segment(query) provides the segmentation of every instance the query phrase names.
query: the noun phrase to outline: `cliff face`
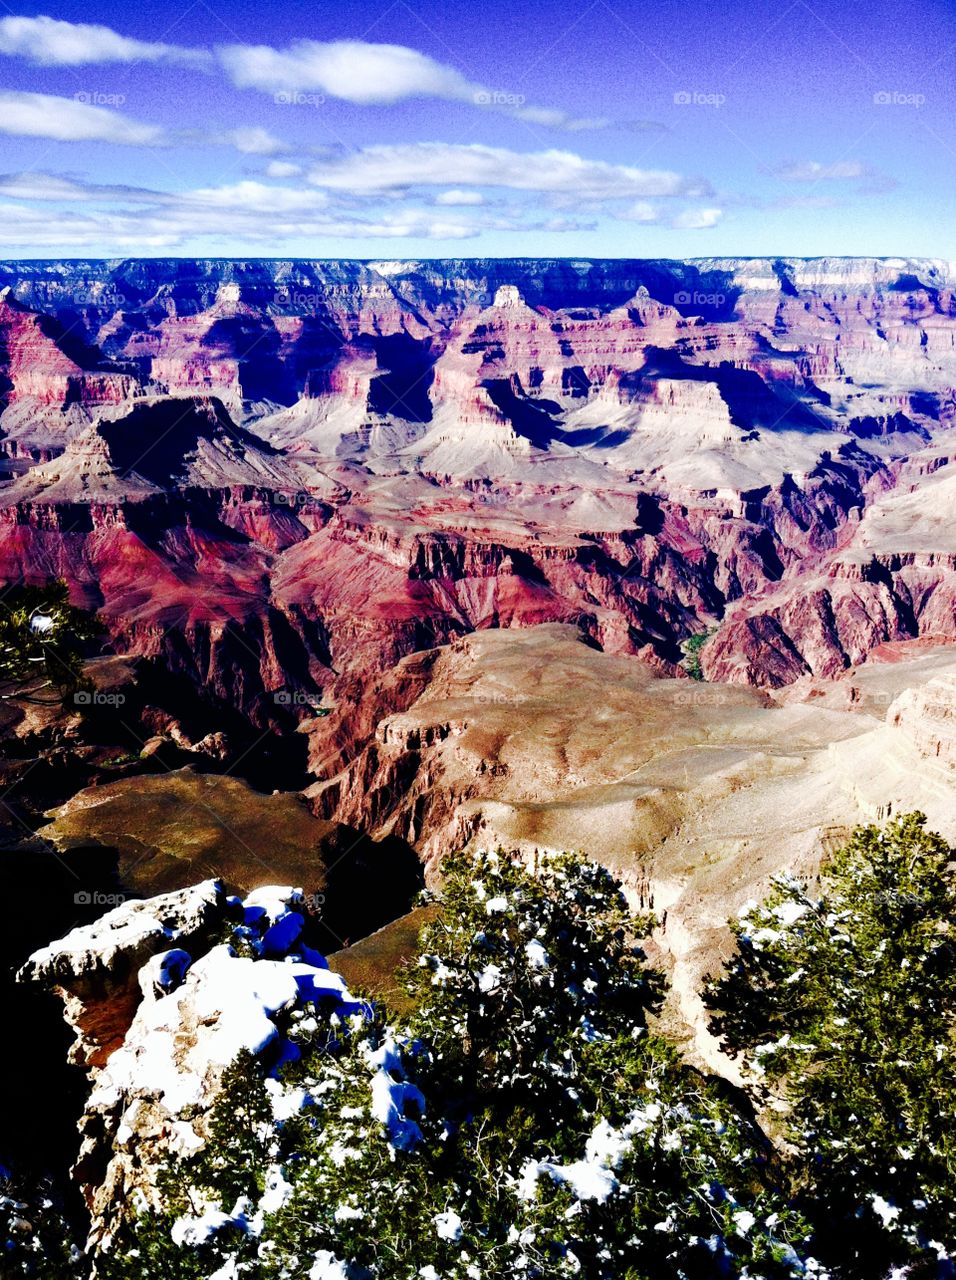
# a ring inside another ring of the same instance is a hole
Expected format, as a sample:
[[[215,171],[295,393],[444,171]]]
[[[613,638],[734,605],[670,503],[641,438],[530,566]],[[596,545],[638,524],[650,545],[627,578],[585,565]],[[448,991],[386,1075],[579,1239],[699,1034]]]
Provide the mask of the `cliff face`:
[[[567,622],[607,652],[639,655],[661,671],[675,672],[687,636],[715,630],[701,657],[709,677],[773,688],[807,675],[834,675],[885,641],[956,633],[948,508],[956,378],[956,279],[951,264],[922,260],[329,262],[128,261],[0,264],[0,577],[7,582],[64,575],[79,600],[99,609],[122,650],[153,656],[256,726],[273,723],[278,698],[292,717],[310,722],[315,768],[337,768],[361,749],[385,698],[398,696],[390,672],[402,658],[484,628]],[[313,723],[318,697],[333,714]]]

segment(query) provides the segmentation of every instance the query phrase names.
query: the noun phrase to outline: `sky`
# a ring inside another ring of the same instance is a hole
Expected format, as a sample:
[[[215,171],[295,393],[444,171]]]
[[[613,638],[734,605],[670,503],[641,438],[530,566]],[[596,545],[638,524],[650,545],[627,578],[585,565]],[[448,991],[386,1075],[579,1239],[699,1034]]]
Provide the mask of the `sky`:
[[[648,257],[894,255],[956,258],[956,2],[874,0],[654,0],[556,0],[377,0],[286,0],[142,0],[134,5],[91,0],[30,6],[0,1],[0,258],[172,256],[417,258],[499,256]]]

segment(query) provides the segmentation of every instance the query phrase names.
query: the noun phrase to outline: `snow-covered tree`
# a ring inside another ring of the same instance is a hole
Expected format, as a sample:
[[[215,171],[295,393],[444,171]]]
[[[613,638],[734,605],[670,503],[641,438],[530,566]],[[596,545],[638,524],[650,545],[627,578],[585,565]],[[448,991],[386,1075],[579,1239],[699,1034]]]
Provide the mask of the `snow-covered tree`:
[[[729,1051],[740,1054],[765,1105],[783,1112],[806,1210],[816,1227],[815,1247],[851,1277],[885,1277],[892,1267],[917,1267],[920,1275],[953,1275],[956,1266],[956,854],[942,838],[925,830],[925,816],[912,813],[885,826],[860,828],[823,870],[820,885],[811,890],[792,877],[778,877],[766,902],[747,907],[733,926],[738,945],[724,975],[710,986],[707,997],[715,1012],[714,1026]]]
[[[298,1012],[292,1034],[301,1054],[277,1079],[262,1082],[254,1062],[244,1065],[250,1091],[266,1089],[273,1105],[258,1176],[236,1175],[231,1163],[246,1160],[256,1144],[232,1143],[226,1166],[208,1159],[171,1169],[169,1177],[178,1188],[165,1216],[145,1213],[100,1268],[105,1277],[273,1277],[285,1280],[557,1280],[712,1280],[719,1276],[776,1279],[824,1273],[805,1257],[804,1222],[767,1191],[767,1152],[761,1133],[737,1114],[724,1092],[682,1064],[645,1024],[660,987],[634,940],[649,921],[629,917],[619,886],[606,871],[569,854],[544,858],[533,872],[502,853],[450,859],[437,917],[424,931],[419,955],[406,977],[415,1010],[401,1027],[384,1014],[323,1017],[316,1007]],[[221,1100],[213,1124],[226,1125],[236,1096]]]

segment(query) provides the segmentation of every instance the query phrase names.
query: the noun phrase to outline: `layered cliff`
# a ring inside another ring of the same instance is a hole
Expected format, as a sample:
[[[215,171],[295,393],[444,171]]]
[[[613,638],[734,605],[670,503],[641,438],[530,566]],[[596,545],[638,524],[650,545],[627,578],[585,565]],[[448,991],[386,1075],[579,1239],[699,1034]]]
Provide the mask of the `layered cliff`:
[[[687,637],[713,631],[700,660],[711,678],[774,687],[808,674],[835,675],[885,641],[956,634],[947,519],[956,378],[956,305],[952,264],[906,259],[341,262],[128,261],[0,264],[0,463],[9,478],[0,485],[0,575],[7,583],[62,574],[81,601],[100,610],[117,648],[158,658],[208,698],[265,727],[282,696],[294,717],[311,723],[318,698],[329,715],[311,728],[315,768],[337,768],[363,747],[382,696],[377,680],[404,657],[481,629],[569,622],[598,646],[677,673]]]

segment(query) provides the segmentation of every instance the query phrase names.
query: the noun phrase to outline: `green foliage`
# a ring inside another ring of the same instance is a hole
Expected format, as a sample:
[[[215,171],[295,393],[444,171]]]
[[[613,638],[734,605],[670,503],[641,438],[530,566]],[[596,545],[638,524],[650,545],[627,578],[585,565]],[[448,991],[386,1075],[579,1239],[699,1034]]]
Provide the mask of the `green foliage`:
[[[952,851],[940,837],[926,831],[924,815],[910,814],[881,828],[861,827],[824,870],[818,896],[790,877],[777,879],[768,900],[733,924],[738,947],[724,974],[707,992],[714,1028],[730,1051],[741,1055],[765,1101],[785,1105],[789,1138],[806,1208],[817,1224],[817,1246],[852,1276],[885,1275],[889,1264],[920,1262],[936,1275],[936,1263],[956,1257],[956,884]]]
[[[241,1197],[257,1197],[263,1191],[263,1174],[272,1137],[273,1114],[259,1064],[247,1050],[242,1050],[236,1059],[224,1072],[217,1104],[211,1113],[206,1145],[183,1163],[180,1180],[187,1185],[199,1185],[215,1192],[220,1201],[231,1205]]]
[[[779,1279],[804,1275],[805,1223],[766,1191],[767,1156],[759,1131],[738,1116],[723,1092],[686,1067],[646,1026],[647,1014],[659,1001],[659,978],[648,970],[633,937],[650,922],[629,917],[619,887],[606,871],[571,855],[545,858],[534,874],[501,853],[451,859],[437,918],[423,930],[420,956],[405,976],[416,1006],[401,1031],[383,1015],[322,1018],[315,1008],[300,1012],[291,1034],[302,1055],[268,1091],[277,1118],[268,1126],[254,1062],[238,1062],[211,1119],[214,1154],[194,1157],[170,1170],[165,1215],[142,1215],[133,1238],[116,1247],[109,1261],[109,1280],[168,1275],[331,1280],[562,1280],[712,1280],[717,1275]]]
[[[713,633],[713,629],[693,635],[683,642],[682,647],[685,657],[683,665],[689,676],[694,680],[703,681],[704,676],[700,658],[701,651]]]
[[[0,1275],[6,1280],[22,1277],[26,1280],[78,1280],[86,1272],[79,1250],[71,1240],[71,1234],[65,1220],[43,1187],[26,1188],[18,1184],[7,1171],[0,1169]]]
[[[8,592],[0,604],[0,698],[56,703],[82,687],[82,652],[84,643],[99,635],[101,628],[94,617],[70,605],[67,584],[60,581],[45,587],[22,587]]]

